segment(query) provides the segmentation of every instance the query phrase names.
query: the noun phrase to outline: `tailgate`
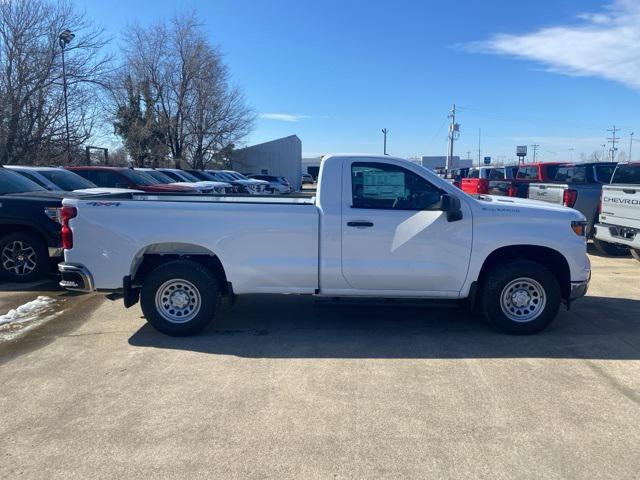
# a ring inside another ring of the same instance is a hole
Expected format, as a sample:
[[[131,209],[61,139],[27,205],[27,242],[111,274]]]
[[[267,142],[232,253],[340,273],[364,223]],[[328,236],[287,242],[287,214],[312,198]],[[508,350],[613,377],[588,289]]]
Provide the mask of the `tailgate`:
[[[533,183],[529,185],[528,198],[556,204],[563,205],[564,201],[563,197],[565,189],[567,189],[568,185],[558,184]]]
[[[601,222],[640,229],[640,185],[604,185],[602,193],[602,199]]]

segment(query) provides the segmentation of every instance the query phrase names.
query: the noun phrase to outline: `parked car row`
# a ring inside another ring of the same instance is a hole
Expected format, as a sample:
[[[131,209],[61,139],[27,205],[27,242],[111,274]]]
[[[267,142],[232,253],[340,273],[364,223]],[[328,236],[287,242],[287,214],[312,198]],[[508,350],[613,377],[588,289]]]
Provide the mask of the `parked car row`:
[[[290,193],[293,189],[283,177],[275,177],[270,181],[257,178],[249,178],[231,170],[185,170],[166,168],[154,169],[98,166],[52,167],[6,165],[0,168],[0,277],[10,281],[27,282],[35,280],[50,271],[62,258],[62,237],[65,233],[61,227],[59,215],[63,198],[98,198],[105,195],[116,195],[133,193],[226,194],[264,195]]]
[[[465,169],[453,169],[443,173],[443,177],[467,193],[474,195],[494,195],[525,198],[569,207],[580,211],[586,218],[586,235],[601,253],[611,256],[626,256],[630,253],[640,260],[640,163],[618,164],[614,162],[589,162],[576,164],[555,162],[551,163],[536,163],[517,166],[487,166]]]

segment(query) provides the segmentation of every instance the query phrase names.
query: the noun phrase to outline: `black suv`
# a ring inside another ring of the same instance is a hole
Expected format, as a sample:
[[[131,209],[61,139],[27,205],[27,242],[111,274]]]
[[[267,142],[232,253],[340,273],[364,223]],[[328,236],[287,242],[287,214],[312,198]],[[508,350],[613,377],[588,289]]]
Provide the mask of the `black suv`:
[[[50,271],[52,263],[60,260],[63,253],[60,232],[61,224],[56,220],[64,193],[46,190],[30,180],[15,172],[0,167],[0,276],[8,281],[25,282],[36,280]]]

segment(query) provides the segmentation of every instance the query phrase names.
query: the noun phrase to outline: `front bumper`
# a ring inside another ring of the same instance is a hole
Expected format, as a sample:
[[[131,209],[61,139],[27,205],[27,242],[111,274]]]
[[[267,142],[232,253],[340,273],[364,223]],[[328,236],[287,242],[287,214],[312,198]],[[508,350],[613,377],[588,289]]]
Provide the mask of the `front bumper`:
[[[68,290],[82,292],[86,293],[93,292],[95,288],[91,273],[83,265],[64,263],[60,263],[58,266],[62,278],[58,285]]]
[[[578,282],[571,282],[571,289],[570,294],[569,301],[573,301],[586,295],[589,285],[590,278],[586,280]]]

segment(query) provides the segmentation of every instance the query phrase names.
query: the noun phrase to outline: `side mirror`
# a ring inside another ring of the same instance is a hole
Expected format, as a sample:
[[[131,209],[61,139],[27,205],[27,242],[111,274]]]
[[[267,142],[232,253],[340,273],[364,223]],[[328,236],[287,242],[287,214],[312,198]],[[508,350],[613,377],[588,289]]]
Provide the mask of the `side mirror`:
[[[442,194],[440,201],[440,209],[447,214],[447,221],[452,222],[461,220],[463,217],[461,209],[461,203],[459,199],[455,196],[448,194]]]

